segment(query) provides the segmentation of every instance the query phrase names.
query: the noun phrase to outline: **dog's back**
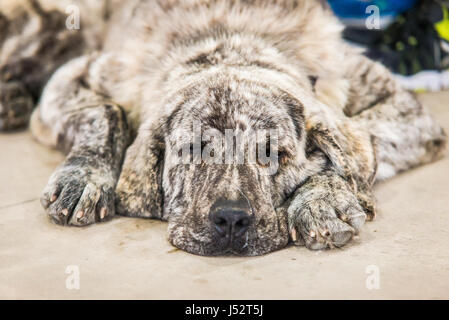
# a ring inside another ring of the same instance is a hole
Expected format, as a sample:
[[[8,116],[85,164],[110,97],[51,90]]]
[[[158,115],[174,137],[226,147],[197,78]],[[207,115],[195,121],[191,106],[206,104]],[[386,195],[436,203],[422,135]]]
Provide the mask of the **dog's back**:
[[[128,110],[144,105],[151,108],[149,113],[153,114],[163,96],[167,95],[160,83],[165,82],[169,73],[173,75],[173,68],[179,68],[179,77],[171,79],[171,88],[178,89],[186,84],[183,74],[190,74],[198,68],[212,66],[220,68],[232,65],[250,65],[259,59],[258,63],[274,70],[287,71],[300,78],[313,77],[323,79],[342,77],[343,52],[345,48],[338,36],[342,28],[335,17],[318,1],[289,1],[231,1],[219,0],[203,1],[195,0],[147,1],[129,0],[118,7],[110,20],[103,51],[116,55],[123,65],[101,78],[113,79],[113,83],[121,82],[121,86],[109,90],[116,100]],[[335,90],[336,85],[330,91]]]

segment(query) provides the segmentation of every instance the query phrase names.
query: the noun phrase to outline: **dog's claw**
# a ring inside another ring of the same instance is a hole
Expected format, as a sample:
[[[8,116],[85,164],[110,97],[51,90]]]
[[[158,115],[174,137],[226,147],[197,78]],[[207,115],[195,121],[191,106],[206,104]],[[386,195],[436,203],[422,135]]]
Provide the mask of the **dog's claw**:
[[[84,216],[84,212],[83,211],[79,211],[76,216],[78,220],[80,219]]]
[[[292,229],[291,230],[291,237],[294,243],[295,242],[297,241],[297,232],[295,228],[294,228]]]
[[[107,209],[103,207],[100,212],[100,218],[103,219],[104,219],[107,214]]]

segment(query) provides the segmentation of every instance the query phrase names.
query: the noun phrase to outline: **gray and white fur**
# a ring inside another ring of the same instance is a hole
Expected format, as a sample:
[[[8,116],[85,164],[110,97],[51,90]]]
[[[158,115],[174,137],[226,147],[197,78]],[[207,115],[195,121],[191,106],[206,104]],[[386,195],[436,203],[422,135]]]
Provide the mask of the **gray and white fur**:
[[[34,0],[20,5],[0,6],[13,8],[0,15],[0,23],[10,27],[0,29],[0,128],[6,130],[26,124],[34,102],[39,101],[31,118],[31,128],[36,139],[49,146],[59,148],[67,154],[65,162],[55,171],[42,195],[42,204],[51,218],[59,224],[81,226],[110,219],[116,214],[135,217],[155,218],[168,221],[168,239],[176,247],[199,255],[259,255],[283,248],[290,242],[313,249],[341,247],[357,234],[367,218],[374,218],[376,209],[372,189],[374,183],[416,166],[436,160],[444,154],[446,134],[413,95],[402,88],[386,68],[370,60],[341,40],[342,26],[321,1],[299,0],[144,0],[106,1],[92,9],[93,2],[80,0],[81,30],[65,30],[63,6],[54,11]],[[223,133],[227,128],[240,131],[277,129],[279,133],[279,167],[275,174],[266,174],[267,168],[257,163],[231,164],[181,164],[176,147],[176,130],[191,130],[196,120],[204,129]],[[22,28],[9,16],[23,15]],[[32,21],[49,27],[33,27]]]

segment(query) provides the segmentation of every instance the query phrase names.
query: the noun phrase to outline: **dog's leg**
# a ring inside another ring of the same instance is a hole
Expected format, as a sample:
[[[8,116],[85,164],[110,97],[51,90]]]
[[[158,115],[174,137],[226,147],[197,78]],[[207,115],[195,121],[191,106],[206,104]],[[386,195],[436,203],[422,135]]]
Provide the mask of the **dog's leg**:
[[[28,122],[31,113],[44,85],[54,71],[65,62],[81,54],[85,47],[85,40],[80,30],[70,30],[66,28],[65,22],[68,16],[64,13],[56,10],[47,11],[42,8],[36,0],[30,0],[21,6],[17,5],[12,14],[0,14],[0,131],[10,130],[25,126]]]
[[[348,117],[348,123],[338,127],[338,132],[319,131],[316,135],[309,131],[315,146],[326,154],[330,161],[328,170],[311,178],[297,190],[292,198],[284,207],[287,212],[291,235],[296,244],[304,244],[311,249],[320,249],[328,247],[344,245],[362,226],[366,217],[373,218],[375,214],[375,203],[371,188],[373,181],[390,177],[398,172],[435,159],[442,155],[446,141],[446,136],[441,128],[411,93],[401,88],[389,71],[382,66],[360,55],[354,54],[348,57],[347,77],[350,84],[348,103],[344,111]]]
[[[390,72],[383,66],[359,55],[355,55],[348,59],[349,65],[348,74],[351,84],[351,93],[346,111],[354,120],[372,135],[378,164],[376,180],[382,180],[415,166],[433,161],[443,155],[446,143],[446,136],[443,130],[416,98],[413,94],[403,89]]]
[[[115,214],[114,203],[114,189],[118,178],[123,157],[129,141],[128,127],[125,114],[121,107],[113,102],[109,101],[107,97],[94,91],[91,86],[97,86],[90,78],[98,69],[95,56],[84,56],[71,61],[59,69],[50,80],[43,92],[40,104],[33,114],[31,122],[32,130],[37,139],[47,144],[55,146],[67,153],[67,157],[63,164],[54,172],[42,194],[41,203],[55,223],[81,226],[104,220],[111,217]]]

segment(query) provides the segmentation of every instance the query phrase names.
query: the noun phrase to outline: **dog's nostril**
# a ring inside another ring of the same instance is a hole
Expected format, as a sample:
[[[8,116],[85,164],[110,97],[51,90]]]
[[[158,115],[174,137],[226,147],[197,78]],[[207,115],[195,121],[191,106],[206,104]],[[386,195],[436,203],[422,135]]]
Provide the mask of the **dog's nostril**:
[[[226,219],[217,216],[212,218],[213,223],[217,232],[222,236],[226,236],[228,227],[227,226],[228,223],[227,223]]]
[[[221,226],[225,226],[227,224],[226,220],[220,217],[215,217],[214,221],[213,221],[216,225]]]
[[[249,222],[249,218],[243,218],[241,219],[236,222],[236,226],[243,227],[248,226],[250,221]]]
[[[234,236],[238,238],[245,234],[250,224],[250,218],[245,212],[245,216],[238,218],[239,219],[235,222],[234,231]]]

